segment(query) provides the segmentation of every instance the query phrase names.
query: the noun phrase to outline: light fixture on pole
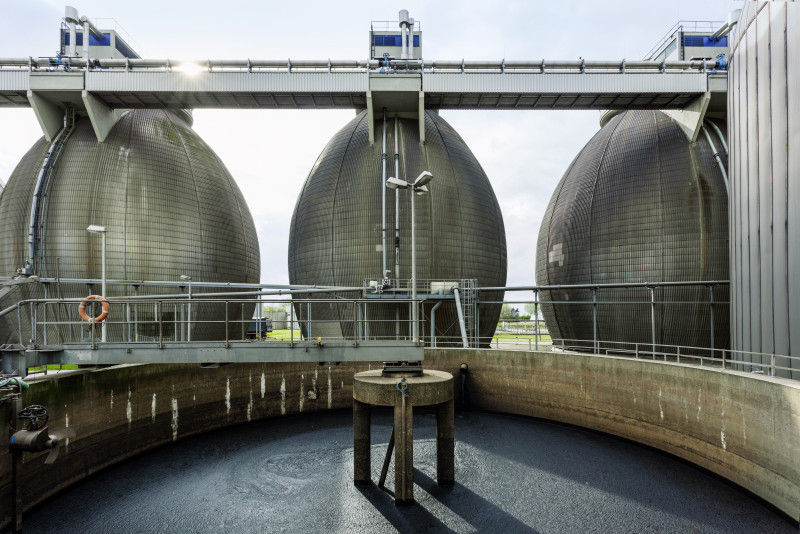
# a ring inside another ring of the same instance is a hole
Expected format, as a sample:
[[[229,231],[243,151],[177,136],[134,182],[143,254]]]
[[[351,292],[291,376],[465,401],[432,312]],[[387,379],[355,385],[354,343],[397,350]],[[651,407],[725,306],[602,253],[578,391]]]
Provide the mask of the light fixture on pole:
[[[427,184],[433,179],[433,175],[428,171],[424,171],[411,183],[398,178],[391,177],[387,179],[386,186],[392,189],[411,189],[414,194],[411,195],[411,275],[412,297],[412,340],[415,344],[419,341],[418,322],[417,286],[416,279],[416,254],[415,221],[415,196],[428,193]]]
[[[106,281],[107,283],[106,274],[106,227],[94,225],[87,226],[87,231],[91,233],[99,233],[101,236],[101,268],[102,276],[101,274],[102,283],[101,296],[106,299]],[[101,341],[103,342],[107,341],[107,330],[106,321],[104,320],[101,327]]]

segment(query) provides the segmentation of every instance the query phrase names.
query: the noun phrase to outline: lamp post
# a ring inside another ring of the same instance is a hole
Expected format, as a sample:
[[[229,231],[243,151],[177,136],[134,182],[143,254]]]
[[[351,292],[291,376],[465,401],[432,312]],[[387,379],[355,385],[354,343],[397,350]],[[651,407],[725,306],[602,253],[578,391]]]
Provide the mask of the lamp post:
[[[428,193],[427,184],[433,179],[433,175],[428,171],[424,171],[411,183],[398,178],[391,177],[387,179],[386,186],[392,189],[411,189],[413,194],[411,196],[411,274],[412,296],[412,341],[417,344],[419,340],[418,323],[417,288],[416,273],[415,202],[415,196]]]
[[[87,229],[88,232],[93,233],[99,233],[101,236],[101,272],[102,284],[101,295],[104,299],[106,295],[106,227],[94,225],[90,225]],[[107,342],[107,328],[106,321],[104,320],[101,327],[101,342]]]

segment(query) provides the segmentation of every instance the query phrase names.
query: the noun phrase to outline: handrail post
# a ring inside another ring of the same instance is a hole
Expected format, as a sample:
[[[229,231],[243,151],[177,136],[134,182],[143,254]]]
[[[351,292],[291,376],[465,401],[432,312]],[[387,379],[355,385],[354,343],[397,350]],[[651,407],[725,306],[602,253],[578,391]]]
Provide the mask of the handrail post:
[[[93,319],[87,324],[89,324],[90,334],[90,342],[91,350],[95,350],[96,349],[95,338],[95,323]]]
[[[771,362],[771,372],[770,376],[774,377],[775,375],[775,354],[771,354],[770,356]]]
[[[157,318],[159,327],[159,348],[163,348],[163,327],[162,312],[161,308],[162,308],[162,301],[157,301],[155,306],[155,310],[157,314]]]
[[[358,308],[357,310],[358,305],[357,301],[353,301],[354,307],[354,321],[353,325],[354,329],[353,333],[355,345],[358,346],[358,330],[357,332],[358,326]]]
[[[294,304],[290,302],[290,348],[294,348]]]
[[[597,327],[597,299],[596,295],[597,291],[596,288],[592,288],[592,299],[593,321],[593,349],[595,354],[599,353],[598,352]]]
[[[656,344],[655,321],[655,308],[654,289],[654,285],[649,287],[651,299],[651,325],[652,347],[652,359],[655,360],[656,348]]]
[[[38,344],[38,303],[34,302],[32,306],[32,339],[34,346]]]
[[[711,357],[714,358],[715,354],[714,324],[714,286],[709,284],[710,298],[709,304],[710,312],[710,335],[711,353]]]
[[[230,348],[229,339],[229,303],[226,299],[225,304],[225,344],[226,348]]]
[[[539,332],[538,309],[538,290],[534,290],[534,310],[535,332],[535,348],[538,352]]]
[[[138,321],[138,299],[134,304],[134,338],[135,342],[139,342]],[[139,290],[139,286],[134,284],[134,296],[138,298]]]

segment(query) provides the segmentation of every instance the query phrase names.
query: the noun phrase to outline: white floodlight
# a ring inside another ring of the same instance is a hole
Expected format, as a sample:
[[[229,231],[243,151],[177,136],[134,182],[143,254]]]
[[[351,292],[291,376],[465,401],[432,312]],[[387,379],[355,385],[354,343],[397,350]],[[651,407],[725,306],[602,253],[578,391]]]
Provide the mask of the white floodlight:
[[[419,186],[415,186],[414,189],[415,194],[420,196],[428,193],[428,189],[426,185],[423,185]]]
[[[389,177],[386,182],[386,186],[391,189],[404,189],[408,188],[411,184],[410,184],[404,180],[397,178]]]
[[[102,233],[106,232],[106,227],[102,226],[95,225],[91,225],[87,227],[87,231],[94,233]]]
[[[433,176],[429,171],[423,171],[417,178],[414,182],[414,187],[420,187],[424,186],[432,180]]]

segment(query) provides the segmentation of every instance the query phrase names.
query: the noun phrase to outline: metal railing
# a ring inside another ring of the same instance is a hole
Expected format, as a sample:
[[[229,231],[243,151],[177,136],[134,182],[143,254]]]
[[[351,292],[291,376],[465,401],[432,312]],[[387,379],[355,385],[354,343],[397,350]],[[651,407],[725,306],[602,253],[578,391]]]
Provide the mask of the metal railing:
[[[370,309],[388,304],[411,307],[411,300],[399,298],[384,299],[380,301],[360,298],[267,299],[207,298],[201,294],[193,298],[164,298],[160,296],[145,296],[138,298],[111,297],[107,300],[108,316],[104,321],[95,322],[90,319],[101,315],[103,303],[96,300],[86,302],[80,298],[22,300],[4,311],[15,325],[16,344],[21,347],[47,348],[59,345],[88,344],[94,349],[101,345],[99,331],[102,324],[107,326],[109,343],[136,345],[157,343],[159,347],[182,344],[225,343],[227,347],[234,342],[262,342],[281,343],[290,347],[309,340],[316,342],[347,341],[352,342],[397,340],[407,344],[409,336],[376,336],[370,333],[376,331],[382,323],[401,324],[401,330],[408,333],[410,319],[403,316],[397,319],[370,319]],[[288,307],[285,328],[275,328],[274,320],[272,333],[262,327],[263,307],[275,305]],[[337,306],[339,313],[335,317],[318,318],[310,311],[320,306]],[[83,301],[89,322],[80,316],[79,307]]]
[[[310,60],[286,59],[267,60],[249,59],[184,61],[166,58],[85,59],[81,57],[39,58],[28,57],[24,58],[0,58],[0,70],[21,70],[47,72],[88,70],[99,73],[110,71],[180,71],[183,65],[189,64],[211,73],[236,72],[281,72],[285,73],[316,72],[350,72],[379,73],[381,68],[379,60]],[[715,61],[698,60],[690,61],[632,61],[623,59],[610,61],[576,60],[511,60],[477,61],[463,59],[453,60],[396,60],[389,61],[389,70],[383,73],[399,72],[434,73],[511,73],[528,74],[565,73],[577,74],[596,73],[650,73],[655,72],[688,73],[706,72],[715,66]]]
[[[110,344],[156,344],[159,348],[182,345],[264,343],[293,347],[298,345],[342,341],[356,345],[374,341],[407,344],[411,341],[411,307],[415,303],[403,291],[408,284],[397,284],[396,292],[375,298],[364,294],[365,287],[285,286],[191,282],[184,282],[108,281],[109,287],[121,286],[128,295],[108,298],[109,315],[106,321]],[[715,297],[714,289],[728,284],[725,280],[696,282],[586,284],[572,285],[479,288],[477,306],[505,304],[532,304],[533,311],[529,329],[495,333],[491,336],[476,334],[471,346],[494,349],[579,351],[746,371],[800,379],[800,357],[736,350],[716,345],[712,334],[710,347],[666,344],[656,337],[656,310],[663,306],[699,303],[664,299],[664,289],[685,286],[699,286],[708,292],[707,327],[713,334],[716,316],[727,317],[728,302]],[[81,344],[96,348],[101,346],[98,325],[81,319],[78,308],[82,298],[49,298],[47,287],[54,285],[87,287],[88,294],[99,280],[68,280],[40,279],[46,297],[22,300],[0,311],[0,320],[13,325],[18,348],[44,349],[60,345]],[[599,326],[604,313],[628,306],[649,307],[650,338],[636,342],[615,340],[602,335]],[[588,339],[566,339],[542,327],[541,310],[542,305],[567,307],[582,306],[584,315],[591,314],[594,335]],[[441,324],[432,332],[430,326],[432,302],[425,302],[426,297],[442,296],[421,294],[416,303],[420,308],[420,341],[427,346],[461,346],[462,338],[451,329],[448,336],[437,334],[455,325]],[[286,327],[265,335],[258,327],[264,306],[287,308]],[[533,292],[534,300],[491,301],[479,296],[491,291]],[[542,291],[583,290],[588,298],[563,300],[541,299]],[[606,290],[636,290],[639,294],[627,300],[617,292],[609,298],[602,298]],[[100,303],[90,300],[86,312],[89,317],[98,316]],[[161,293],[154,295],[138,294],[144,288]],[[405,312],[386,314],[387,305]],[[257,326],[248,336],[249,326],[255,322]],[[641,299],[644,289],[651,298]],[[496,324],[483,329],[494,332]],[[170,286],[178,289],[169,294]],[[330,313],[317,310],[335,310]]]

